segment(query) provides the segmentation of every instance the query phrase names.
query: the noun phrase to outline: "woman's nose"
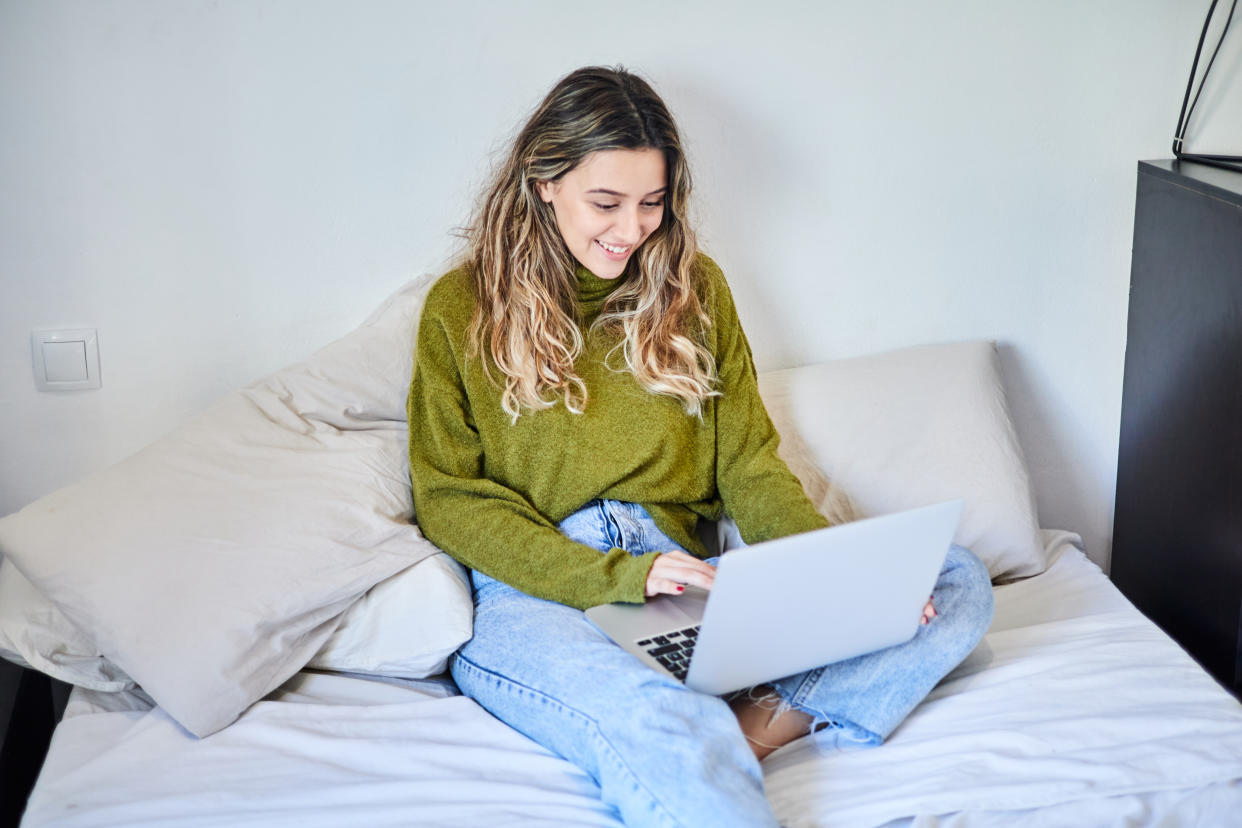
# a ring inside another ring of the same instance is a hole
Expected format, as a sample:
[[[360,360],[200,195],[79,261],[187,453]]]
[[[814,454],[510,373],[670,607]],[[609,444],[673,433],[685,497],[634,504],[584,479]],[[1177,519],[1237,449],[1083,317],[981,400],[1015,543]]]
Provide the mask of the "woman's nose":
[[[635,243],[642,234],[641,223],[637,209],[624,210],[618,218],[617,230],[619,234],[622,235],[626,243]]]

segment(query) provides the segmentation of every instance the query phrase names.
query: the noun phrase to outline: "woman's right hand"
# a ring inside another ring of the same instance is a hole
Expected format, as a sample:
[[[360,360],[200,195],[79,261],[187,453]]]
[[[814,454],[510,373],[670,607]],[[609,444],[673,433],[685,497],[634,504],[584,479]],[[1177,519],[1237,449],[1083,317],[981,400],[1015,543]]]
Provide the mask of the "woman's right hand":
[[[679,595],[683,593],[686,585],[694,585],[709,591],[714,583],[715,568],[706,562],[683,551],[671,551],[659,555],[649,571],[646,582],[645,593],[648,598],[661,594]]]

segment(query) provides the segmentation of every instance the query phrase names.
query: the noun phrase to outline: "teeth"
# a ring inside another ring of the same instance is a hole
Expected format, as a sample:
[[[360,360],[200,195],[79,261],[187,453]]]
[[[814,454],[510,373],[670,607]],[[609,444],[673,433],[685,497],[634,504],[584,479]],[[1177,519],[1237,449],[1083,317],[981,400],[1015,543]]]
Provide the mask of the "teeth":
[[[619,254],[624,252],[629,249],[629,246],[618,246],[610,245],[601,241],[596,242],[606,250],[615,254]]]

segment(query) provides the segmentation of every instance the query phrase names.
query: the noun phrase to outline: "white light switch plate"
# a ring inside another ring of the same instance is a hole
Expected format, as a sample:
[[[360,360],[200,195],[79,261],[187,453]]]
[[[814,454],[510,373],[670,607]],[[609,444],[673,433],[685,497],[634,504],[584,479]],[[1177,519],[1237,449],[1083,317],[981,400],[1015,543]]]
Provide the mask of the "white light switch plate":
[[[31,336],[34,378],[37,389],[45,391],[97,389],[101,387],[96,329],[35,331]]]

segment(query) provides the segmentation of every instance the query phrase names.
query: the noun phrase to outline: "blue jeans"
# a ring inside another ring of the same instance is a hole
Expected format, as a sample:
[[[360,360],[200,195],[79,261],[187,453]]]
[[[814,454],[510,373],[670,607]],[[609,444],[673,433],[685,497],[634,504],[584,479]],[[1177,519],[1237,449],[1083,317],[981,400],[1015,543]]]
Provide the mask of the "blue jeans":
[[[694,691],[646,666],[604,636],[577,609],[530,596],[476,571],[472,573],[476,607],[473,637],[449,664],[459,688],[499,719],[582,768],[600,784],[602,799],[617,808],[625,824],[639,826],[773,826],[777,823],[764,795],[762,771],[725,700]],[[819,730],[809,736],[825,747],[877,745],[884,740],[942,678],[972,651],[987,630],[992,616],[992,590],[985,566],[965,548],[951,547],[933,593],[938,615],[907,643],[771,682],[786,704],[810,714]],[[559,524],[564,535],[602,551],[617,547],[634,554],[679,549],[637,504],[597,499]]]

